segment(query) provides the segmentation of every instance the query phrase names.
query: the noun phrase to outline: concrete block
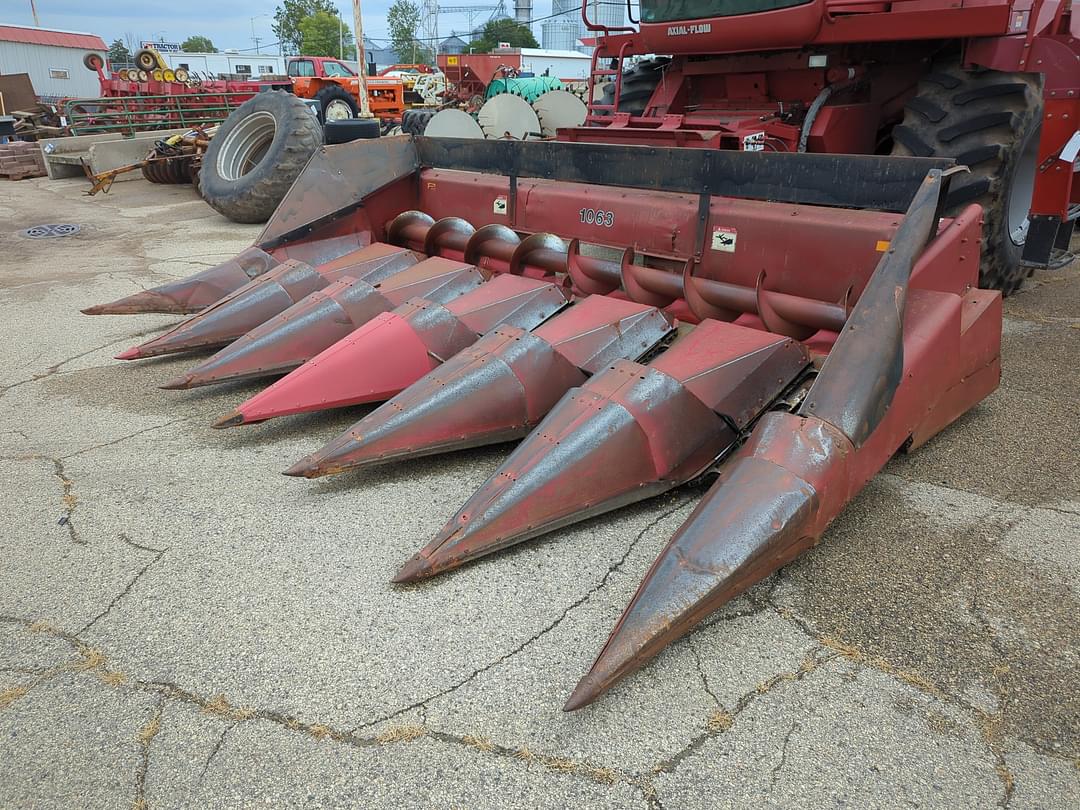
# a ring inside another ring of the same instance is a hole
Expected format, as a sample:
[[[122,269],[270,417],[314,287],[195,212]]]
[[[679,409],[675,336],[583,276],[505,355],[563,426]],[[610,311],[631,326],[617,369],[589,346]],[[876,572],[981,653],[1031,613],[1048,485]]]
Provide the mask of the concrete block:
[[[48,139],[40,142],[46,157],[46,166],[50,179],[59,179],[85,176],[84,163],[90,166],[92,172],[98,173],[139,161],[144,157],[156,140],[187,132],[189,127],[140,133],[134,137],[124,137],[114,133],[108,133]],[[133,172],[118,176],[118,181],[140,178],[142,174]]]

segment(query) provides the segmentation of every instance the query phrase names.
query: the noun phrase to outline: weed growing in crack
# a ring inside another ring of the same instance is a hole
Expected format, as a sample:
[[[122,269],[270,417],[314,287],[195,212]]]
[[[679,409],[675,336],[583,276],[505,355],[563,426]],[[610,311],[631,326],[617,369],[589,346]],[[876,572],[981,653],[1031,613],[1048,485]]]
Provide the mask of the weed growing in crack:
[[[376,735],[376,741],[381,744],[386,744],[416,740],[426,735],[427,729],[421,725],[397,725],[385,729]]]
[[[463,743],[476,749],[483,752],[488,752],[493,751],[495,747],[492,742],[484,738],[472,735],[466,735],[461,738]]]
[[[22,697],[26,695],[29,691],[29,687],[13,687],[0,690],[0,710],[6,709]]]
[[[707,730],[713,733],[721,733],[726,731],[731,727],[734,722],[734,717],[729,713],[722,709],[716,709],[709,717],[706,722],[706,726]]]

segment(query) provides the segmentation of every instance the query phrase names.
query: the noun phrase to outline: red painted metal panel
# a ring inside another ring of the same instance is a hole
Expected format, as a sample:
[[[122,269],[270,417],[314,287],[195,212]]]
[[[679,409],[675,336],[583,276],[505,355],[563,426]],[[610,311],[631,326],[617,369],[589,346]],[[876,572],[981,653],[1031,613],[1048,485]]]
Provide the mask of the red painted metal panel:
[[[0,41],[73,48],[86,50],[107,51],[107,47],[102,38],[96,35],[85,33],[7,25],[0,25]]]
[[[305,461],[302,474],[312,478],[349,469],[519,438],[540,421],[569,389],[584,382],[589,374],[622,359],[636,359],[657,345],[674,327],[657,309],[602,296],[590,296],[529,333],[518,326],[500,326],[367,416]]]
[[[279,314],[265,321],[189,372],[168,383],[166,387],[185,388],[238,379],[248,379],[285,373],[299,366],[381,313],[390,311],[410,297],[423,296],[437,302],[445,302],[478,286],[485,280],[485,276],[473,266],[440,258],[431,258],[395,273],[373,277],[361,274],[346,276],[311,294]]]

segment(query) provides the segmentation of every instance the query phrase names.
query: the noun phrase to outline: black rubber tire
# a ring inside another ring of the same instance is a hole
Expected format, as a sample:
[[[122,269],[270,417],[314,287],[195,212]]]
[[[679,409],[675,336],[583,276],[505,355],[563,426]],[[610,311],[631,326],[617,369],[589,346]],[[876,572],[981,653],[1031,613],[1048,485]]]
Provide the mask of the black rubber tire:
[[[984,207],[984,223],[980,272],[980,287],[1000,290],[1006,295],[1016,290],[1030,271],[1020,263],[1023,246],[1015,244],[1009,232],[1010,190],[1025,156],[1032,161],[1030,146],[1038,134],[1043,110],[1041,79],[1037,75],[991,71],[964,71],[956,58],[936,62],[920,82],[916,96],[907,104],[903,121],[893,129],[893,155],[949,157],[970,168],[970,172],[953,175],[944,213],[954,215],[973,202]]]
[[[380,122],[377,118],[363,119],[354,118],[327,122],[324,126],[324,143],[328,145],[345,143],[362,139],[372,139],[380,137],[382,127]]]
[[[437,111],[426,109],[409,109],[403,113],[401,126],[403,133],[414,135],[422,135],[427,125],[434,116]]]
[[[154,51],[145,48],[137,51],[134,58],[136,66],[141,70],[150,71],[158,67],[158,62]]]
[[[638,62],[628,70],[623,72],[619,98],[619,111],[637,115],[644,113],[646,105],[663,75],[663,69],[670,61],[670,57],[655,57]],[[601,103],[606,105],[614,103],[614,81],[604,86]],[[610,115],[610,111],[604,110],[598,113],[605,116]]]
[[[322,129],[306,103],[291,93],[280,91],[258,93],[230,114],[212,139],[203,160],[199,181],[199,191],[204,200],[231,221],[246,223],[264,222],[271,216],[322,141]],[[230,136],[245,120],[257,113],[267,113],[273,116],[276,127],[271,140],[255,165],[234,180],[220,174],[222,152]]]
[[[315,98],[319,103],[319,121],[325,125],[327,108],[333,101],[339,101],[349,106],[351,118],[356,118],[359,109],[357,100],[339,85],[330,85],[325,87],[316,94]]]

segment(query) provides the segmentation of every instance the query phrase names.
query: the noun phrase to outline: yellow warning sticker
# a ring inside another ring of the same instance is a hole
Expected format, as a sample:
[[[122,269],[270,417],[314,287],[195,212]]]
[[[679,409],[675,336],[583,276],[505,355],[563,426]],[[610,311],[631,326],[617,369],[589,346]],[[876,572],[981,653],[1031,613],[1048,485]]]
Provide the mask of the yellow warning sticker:
[[[889,250],[890,246],[890,242],[885,240],[878,240],[876,243],[875,250],[878,252],[885,252]]]
[[[459,59],[457,55],[452,55],[447,57],[447,66],[455,66],[459,64]]]

